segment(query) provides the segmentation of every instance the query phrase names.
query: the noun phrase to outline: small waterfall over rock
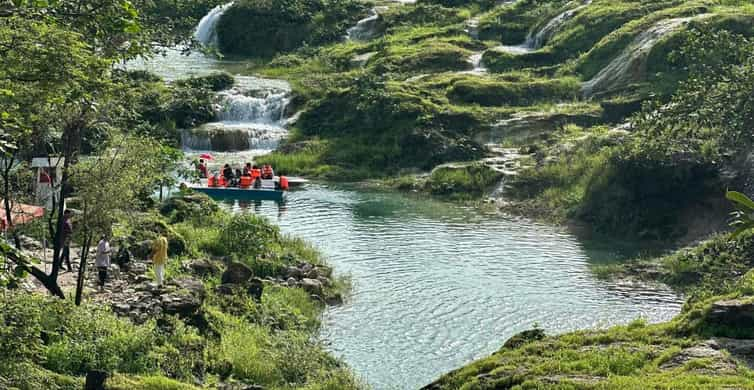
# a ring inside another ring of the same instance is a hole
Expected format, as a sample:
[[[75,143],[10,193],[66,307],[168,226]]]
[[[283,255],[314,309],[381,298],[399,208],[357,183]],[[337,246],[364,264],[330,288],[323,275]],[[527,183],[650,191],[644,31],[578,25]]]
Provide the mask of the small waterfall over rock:
[[[574,8],[565,11],[559,14],[549,21],[538,31],[529,33],[524,43],[517,45],[502,45],[495,48],[497,50],[515,55],[525,54],[540,49],[562,28],[565,23],[571,19],[583,9],[590,5],[593,0],[584,0],[582,4]]]
[[[551,20],[541,29],[535,34],[529,34],[524,45],[534,50],[542,48],[562,27],[567,21],[571,19],[579,12],[586,7],[591,4],[592,0],[586,0],[580,5],[572,9],[567,10],[558,15]]]
[[[252,77],[238,76],[234,88],[218,93],[215,109],[219,122],[206,124],[197,128],[183,131],[182,136],[182,145],[185,150],[227,152],[253,150],[269,151],[275,149],[277,144],[288,134],[284,127],[286,122],[285,113],[290,97],[290,86],[282,81]]]
[[[206,15],[202,18],[197,27],[194,34],[194,38],[203,45],[208,46],[216,46],[218,42],[218,39],[216,31],[216,27],[219,20],[226,10],[235,3],[231,2],[226,4],[215,7]]]
[[[262,124],[275,124],[281,122],[284,118],[285,109],[288,103],[288,92],[277,90],[245,90],[241,88],[235,87],[230,90],[218,93],[219,103],[216,111],[220,120],[226,122],[246,122]]]
[[[363,19],[358,21],[356,25],[348,29],[346,38],[349,40],[360,41],[366,41],[377,37],[380,33],[380,12],[386,9],[386,7],[374,7],[369,12],[369,16]]]
[[[666,36],[676,31],[689,21],[696,18],[704,17],[706,15],[701,15],[694,17],[679,18],[663,20],[645,31],[641,32],[623,51],[619,56],[614,59],[596,75],[590,80],[582,83],[582,92],[584,96],[590,97],[597,93],[606,91],[641,80],[645,77],[647,60],[653,48]]]
[[[480,52],[475,52],[466,60],[472,65],[472,69],[458,72],[460,74],[468,74],[479,75],[485,74],[489,71],[485,66],[483,61],[484,51],[478,51]]]

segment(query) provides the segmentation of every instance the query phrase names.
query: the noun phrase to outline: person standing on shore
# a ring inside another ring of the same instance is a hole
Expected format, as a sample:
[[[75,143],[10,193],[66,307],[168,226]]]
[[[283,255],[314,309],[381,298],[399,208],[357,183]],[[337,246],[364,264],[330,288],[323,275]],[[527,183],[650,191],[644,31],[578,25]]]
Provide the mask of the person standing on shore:
[[[106,235],[102,235],[101,239],[98,244],[97,249],[95,264],[98,270],[98,287],[100,292],[103,291],[108,275],[108,271],[111,261],[111,249],[109,241]]]
[[[167,249],[168,251],[168,241],[163,235],[154,240],[153,245],[152,259],[154,266],[155,275],[158,286],[162,286],[164,281],[165,266],[167,262],[168,258]]]
[[[67,208],[64,212],[64,219],[62,231],[62,244],[63,242],[62,252],[59,261],[61,269],[64,263],[67,267],[68,272],[73,272],[71,265],[70,258],[70,248],[72,239],[73,231],[73,225],[72,220],[73,212]]]

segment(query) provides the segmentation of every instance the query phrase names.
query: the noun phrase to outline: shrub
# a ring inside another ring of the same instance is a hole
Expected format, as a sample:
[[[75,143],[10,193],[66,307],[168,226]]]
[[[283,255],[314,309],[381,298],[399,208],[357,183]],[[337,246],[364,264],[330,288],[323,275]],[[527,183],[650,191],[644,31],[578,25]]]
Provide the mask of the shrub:
[[[251,258],[256,258],[278,247],[280,240],[280,234],[278,228],[270,224],[267,220],[262,217],[250,214],[235,214],[225,223],[220,232],[219,238],[223,245],[227,250],[229,254]]]

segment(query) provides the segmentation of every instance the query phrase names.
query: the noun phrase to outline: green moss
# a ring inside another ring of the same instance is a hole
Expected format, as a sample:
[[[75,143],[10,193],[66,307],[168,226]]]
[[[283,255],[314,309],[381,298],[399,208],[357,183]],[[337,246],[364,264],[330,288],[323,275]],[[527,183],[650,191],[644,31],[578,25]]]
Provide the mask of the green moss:
[[[453,44],[445,40],[428,40],[418,44],[402,46],[394,45],[388,46],[384,52],[378,54],[376,58],[370,62],[370,66],[378,73],[390,72],[413,73],[428,71],[432,72],[470,69],[471,65],[468,61],[471,51]]]
[[[466,103],[475,103],[484,106],[522,106],[533,105],[539,102],[548,101],[559,101],[576,99],[580,93],[580,84],[575,78],[529,80],[518,82],[499,81],[477,78],[459,81],[453,84],[448,93],[450,99]]]
[[[468,200],[478,198],[491,191],[493,186],[499,183],[503,175],[482,164],[468,164],[466,165],[455,165],[441,166],[433,170],[425,185],[429,192],[435,195],[446,197],[456,200]]]

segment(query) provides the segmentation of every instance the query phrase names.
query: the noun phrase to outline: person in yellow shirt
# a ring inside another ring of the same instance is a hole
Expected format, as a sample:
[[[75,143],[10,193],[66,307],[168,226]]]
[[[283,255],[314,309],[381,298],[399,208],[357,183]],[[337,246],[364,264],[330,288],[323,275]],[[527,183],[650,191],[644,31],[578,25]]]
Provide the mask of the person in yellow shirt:
[[[158,285],[162,287],[164,280],[165,266],[168,260],[168,256],[167,252],[168,248],[168,241],[163,235],[153,241],[152,259],[154,266],[155,273]]]

